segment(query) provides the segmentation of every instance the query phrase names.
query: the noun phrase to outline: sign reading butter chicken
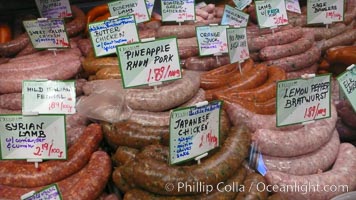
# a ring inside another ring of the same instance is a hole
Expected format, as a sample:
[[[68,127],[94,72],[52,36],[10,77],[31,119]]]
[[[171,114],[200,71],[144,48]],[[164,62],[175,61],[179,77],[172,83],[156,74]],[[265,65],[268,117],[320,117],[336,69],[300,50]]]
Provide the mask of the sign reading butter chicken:
[[[93,46],[94,50],[96,56],[102,56],[116,53],[116,46],[131,43],[138,42],[139,40],[134,15],[130,15],[128,16],[120,17],[103,21],[93,23],[89,24],[89,32]]]

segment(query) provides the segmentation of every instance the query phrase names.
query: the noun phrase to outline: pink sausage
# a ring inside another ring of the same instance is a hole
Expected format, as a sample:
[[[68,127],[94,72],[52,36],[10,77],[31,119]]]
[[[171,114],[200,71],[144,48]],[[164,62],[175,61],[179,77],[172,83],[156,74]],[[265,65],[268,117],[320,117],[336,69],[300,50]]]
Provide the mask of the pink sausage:
[[[272,171],[268,171],[265,177],[267,180],[268,184],[273,185],[280,193],[283,197],[289,200],[302,200],[306,199],[315,200],[326,200],[348,191],[354,191],[356,188],[356,148],[347,142],[340,145],[340,146],[336,162],[331,170],[320,174],[306,175],[302,176],[294,175],[290,175],[282,172]],[[294,187],[294,190],[283,190],[283,188],[288,188]],[[304,191],[300,190],[302,186],[305,190]]]
[[[328,169],[335,161],[339,149],[340,143],[339,136],[336,130],[334,130],[333,135],[330,141],[329,141],[319,149],[311,153],[295,157],[284,158],[282,157],[263,156],[264,163],[269,171],[278,171],[283,172],[288,174],[299,175],[316,174],[320,170],[324,171]]]
[[[318,120],[314,123],[305,125],[305,127],[297,130],[285,131],[279,131],[267,129],[259,129],[254,133],[253,138],[259,145],[261,152],[268,155],[272,156],[285,157],[297,156],[305,154],[312,152],[316,150],[329,141],[331,137],[336,124],[337,116],[336,108],[333,104],[331,107],[331,117],[326,119]]]

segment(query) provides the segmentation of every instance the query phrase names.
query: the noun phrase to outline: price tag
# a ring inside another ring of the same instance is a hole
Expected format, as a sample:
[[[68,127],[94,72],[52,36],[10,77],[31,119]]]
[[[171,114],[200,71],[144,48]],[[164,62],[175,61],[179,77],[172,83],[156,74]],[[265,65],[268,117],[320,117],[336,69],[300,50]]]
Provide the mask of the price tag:
[[[56,159],[66,160],[67,156],[65,134],[65,115],[41,115],[33,116],[11,115],[0,115],[0,123],[1,155],[2,159]]]
[[[250,4],[252,3],[252,0],[233,0],[233,1],[235,4],[237,9],[242,10]]]
[[[216,54],[227,53],[228,51],[227,45],[226,30],[229,26],[199,26],[197,27],[196,28],[196,32],[198,43],[199,49],[199,53],[201,56],[208,55],[212,55]]]
[[[309,24],[322,23],[326,24],[330,24],[333,22],[338,22],[343,21],[344,17],[344,0],[332,0],[334,1],[326,0],[308,0],[307,3],[307,23]]]
[[[30,38],[32,44],[35,49],[58,48],[69,48],[70,46],[67,34],[65,30],[64,23],[65,22],[61,19],[50,19],[46,20],[33,20],[23,21],[24,26]]]
[[[89,32],[90,36],[94,49],[95,54],[97,57],[116,53],[116,46],[140,41],[139,39],[136,26],[135,19],[133,15],[128,15],[130,16],[121,17],[104,21],[97,22],[89,24]]]
[[[244,60],[249,58],[249,51],[247,42],[246,29],[247,28],[228,28],[227,31],[227,36],[228,50],[230,59],[230,63],[240,62]]]
[[[180,22],[192,20],[195,20],[195,1],[193,0],[182,0],[178,1],[166,0],[161,0],[161,5],[162,21],[176,21]]]
[[[195,5],[196,10],[197,9],[200,9],[208,5],[203,1],[198,3]]]
[[[221,23],[221,25],[229,25],[237,27],[246,27],[248,22],[249,16],[249,15],[234,8],[228,5],[225,5],[224,11]]]
[[[343,73],[338,76],[337,79],[341,88],[341,90],[344,94],[351,104],[355,112],[356,112],[356,68],[355,64],[354,64],[349,67],[352,69],[347,70]]]
[[[331,77],[329,73],[325,75],[320,75],[310,79],[297,79],[281,81],[277,82],[277,116],[277,127],[287,125],[300,123],[308,121],[321,119],[330,117],[330,94],[331,96],[330,87],[330,83]]]
[[[299,1],[297,0],[285,0],[286,5],[286,9],[291,12],[293,12],[301,14],[301,10],[300,8]]]
[[[150,16],[147,9],[145,0],[118,0],[120,1],[115,1],[108,3],[109,11],[112,17],[113,16],[117,16],[122,17],[120,16],[134,15],[136,23],[140,23],[142,22],[149,21],[150,17]]]
[[[29,197],[24,198],[21,200],[62,200],[62,198],[58,188],[57,184],[52,184],[39,191],[35,193]]]
[[[135,86],[144,85],[173,80],[181,78],[181,71],[176,38],[171,37],[142,43],[129,44],[120,46],[117,47],[117,54],[119,59],[122,78],[124,88],[134,87]]]
[[[265,28],[274,27],[282,25],[288,24],[288,20],[286,10],[285,4],[284,0],[264,0],[260,1],[255,1],[257,17],[260,28]]]
[[[69,0],[35,0],[35,1],[41,17],[46,18],[60,18],[71,17],[72,15],[72,10],[71,12],[70,4]]]
[[[40,114],[74,114],[76,111],[75,107],[76,103],[75,81],[44,81],[24,80],[22,86],[22,110],[25,112],[36,112]]]
[[[149,16],[150,17],[151,17],[154,5],[155,0],[146,0],[146,6]]]
[[[212,101],[207,105],[199,107],[195,107],[179,108],[172,111],[170,118],[170,164],[174,164],[194,158],[219,146],[219,133],[220,113],[222,105],[222,101]]]

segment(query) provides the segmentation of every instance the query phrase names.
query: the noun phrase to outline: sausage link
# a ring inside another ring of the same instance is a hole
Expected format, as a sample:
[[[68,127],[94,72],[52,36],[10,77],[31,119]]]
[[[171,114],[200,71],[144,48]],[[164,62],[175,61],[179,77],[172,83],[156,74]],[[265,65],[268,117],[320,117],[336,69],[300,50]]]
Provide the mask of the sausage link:
[[[319,41],[323,39],[329,39],[347,30],[347,26],[345,24],[341,23],[337,23],[333,25],[330,25],[332,26],[327,28],[323,27],[303,27],[303,32],[309,32],[313,33],[316,41]]]
[[[173,35],[177,37],[178,38],[187,38],[194,37],[196,36],[196,32],[195,29],[196,25],[163,25],[165,26],[160,26],[157,30],[156,37],[160,38],[164,37],[168,37]]]
[[[74,19],[71,21],[65,24],[65,26],[68,37],[71,37],[77,35],[83,31],[86,27],[86,18],[84,13],[81,9],[76,6],[72,5],[71,8]]]
[[[138,152],[140,152],[137,149],[128,147],[126,146],[120,146],[116,149],[115,153],[112,157],[112,159],[115,165],[118,166],[123,165],[131,160],[133,160]]]
[[[336,123],[336,128],[340,136],[340,140],[343,142],[349,142],[356,141],[356,129],[353,129],[348,126],[342,122],[343,121],[339,118]]]
[[[112,124],[106,123],[102,123],[103,131],[106,139],[111,145],[116,146],[126,146],[140,149],[146,146],[153,144],[158,144],[169,145],[169,126],[148,126],[136,123],[129,120],[124,121]],[[227,132],[230,127],[230,122],[225,112],[221,112],[220,123],[220,129],[221,137],[223,138],[225,133]]]
[[[28,33],[24,33],[22,34],[16,38],[8,42],[0,44],[0,55],[6,57],[12,56],[16,54],[26,47],[27,44],[29,44],[30,40],[27,34]]]
[[[336,161],[332,169],[326,172],[318,174],[300,176],[296,175],[290,175],[282,172],[272,171],[268,171],[265,177],[266,177],[268,184],[275,186],[277,191],[280,191],[281,196],[289,200],[311,199],[316,200],[321,200],[330,199],[340,194],[349,191],[354,191],[356,188],[356,148],[348,143],[342,143],[340,147]],[[286,188],[295,185],[301,187],[310,186],[314,186],[303,193],[299,190],[281,190],[282,187]],[[347,191],[345,189],[340,187],[347,187]],[[336,189],[332,187],[332,186],[338,187]],[[318,186],[318,189],[315,188]]]
[[[58,187],[63,199],[70,200],[94,200],[99,197],[107,182],[111,173],[111,163],[110,158],[105,152],[101,151],[95,151],[90,157],[88,164],[82,169],[76,173],[56,183]],[[20,188],[0,185],[0,199],[5,200],[16,200],[20,199],[21,195],[25,194],[31,191],[38,191],[44,188],[41,187],[33,188]]]
[[[188,191],[179,191],[177,186],[179,182],[185,182],[188,184],[194,184],[194,182],[203,182],[207,184],[216,184],[227,179],[232,176],[239,167],[248,154],[248,149],[250,142],[249,130],[244,126],[232,127],[228,136],[219,151],[202,161],[201,165],[181,166],[170,166],[166,163],[163,163],[151,158],[145,159],[136,159],[124,166],[122,174],[125,179],[146,190],[154,193],[168,195],[176,195],[193,194]],[[165,190],[165,183],[171,183],[175,188],[171,191]]]
[[[307,74],[314,74],[316,73],[319,66],[316,62],[315,64],[314,64],[310,66],[296,71],[286,72],[287,79],[291,79],[300,78],[302,75]]]
[[[336,110],[333,104],[331,107],[331,116],[330,118],[318,120],[314,123],[305,125],[305,127],[297,130],[291,131],[281,131],[266,129],[259,129],[254,133],[253,138],[259,145],[261,152],[268,155],[272,156],[285,157],[298,156],[312,152],[316,150],[325,144],[329,141],[331,137],[336,124],[337,116]],[[303,142],[297,142],[302,140],[300,139],[303,138]]]
[[[98,80],[105,79],[121,79],[121,74],[119,68],[115,66],[116,67],[109,67],[103,68],[99,70],[96,72],[96,76]]]
[[[127,89],[126,92],[125,99],[129,107],[136,110],[159,111],[163,111],[171,109],[189,100],[196,94],[199,89],[200,83],[200,78],[196,73],[187,71],[183,75],[182,74],[183,78],[175,81],[171,84],[165,85],[156,89]]]
[[[230,96],[222,96],[218,98],[224,101],[228,101],[232,103],[238,104],[252,112],[259,114],[268,115],[275,114],[276,110],[276,99],[274,98],[272,98],[264,102],[253,102],[238,98],[234,98]]]
[[[186,59],[184,65],[185,68],[191,70],[204,71],[208,71],[219,67],[230,63],[230,61],[229,56],[221,56],[217,57],[213,56],[207,56],[205,57],[191,57]]]
[[[201,78],[201,82],[200,86],[204,89],[211,89],[221,87],[226,84],[230,82],[237,80],[235,79],[240,79],[243,73],[247,72],[247,71],[251,70],[254,64],[252,59],[247,59],[241,66],[241,70],[242,74],[240,72],[238,68],[238,63],[234,63],[225,65],[209,71],[202,73]]]
[[[270,66],[270,65],[274,65],[279,67],[286,71],[286,72],[299,70],[312,65],[314,64],[320,59],[321,53],[320,49],[314,44],[312,47],[303,53],[296,55],[291,56],[278,59],[274,60],[271,60],[263,62],[264,63]]]
[[[8,109],[13,110],[21,110],[22,108],[22,94],[20,93],[9,93],[11,94],[6,94],[0,95],[0,108]]]
[[[274,46],[268,46],[260,50],[259,55],[259,56],[262,60],[273,60],[277,59],[294,55],[300,54],[306,51],[312,47],[314,40],[314,35],[310,33],[304,33],[303,37],[293,42],[286,44]]]
[[[96,124],[90,124],[85,130],[78,140],[68,151],[68,156],[67,160],[63,161],[55,160],[57,161],[49,161],[39,164],[39,170],[33,167],[33,164],[20,162],[18,164],[14,161],[0,161],[0,184],[18,187],[35,187],[47,185],[62,179],[76,172],[80,169],[87,163],[89,159],[91,154],[97,149],[102,138],[103,137],[100,125]],[[81,144],[85,141],[85,145]]]
[[[348,30],[336,36],[325,41],[321,49],[323,52],[332,47],[343,45],[349,45],[354,43],[356,39],[356,29],[350,29],[352,30]]]
[[[302,28],[298,27],[294,27],[296,28],[289,29],[272,34],[261,35],[261,36],[256,37],[248,38],[248,46],[250,51],[256,51],[268,46],[272,46],[285,44],[290,43],[297,40],[303,36],[303,33]]]
[[[289,174],[300,175],[317,174],[320,170],[325,171],[335,162],[339,148],[340,144],[339,135],[334,129],[332,138],[324,145],[319,149],[311,153],[295,157],[290,157],[286,158],[280,157],[275,157],[264,155],[263,159],[266,166],[269,171],[278,171],[283,172]]]
[[[206,96],[207,100],[219,99],[222,96],[226,93],[228,93],[247,90],[258,87],[265,83],[268,77],[268,73],[267,66],[265,65],[258,65],[249,70],[244,73],[239,77],[232,76],[230,82],[226,83],[224,86],[216,88],[210,90],[206,90]]]
[[[345,100],[341,101],[337,104],[337,111],[338,115],[345,124],[354,129],[356,129],[356,113],[353,109],[349,101]]]
[[[129,184],[122,176],[123,165],[115,168],[112,174],[112,179],[116,187],[123,193],[125,193],[134,188],[136,187],[131,184]]]
[[[179,47],[178,50],[178,54],[181,59],[185,59],[190,57],[197,56],[199,55],[199,51],[198,47]]]
[[[264,102],[270,99],[275,97],[276,93],[276,82],[281,80],[285,80],[286,78],[286,74],[284,70],[279,68],[275,66],[271,66],[267,68],[268,74],[268,78],[266,82],[260,86],[257,87],[252,89],[247,90],[239,91],[235,89],[231,88],[225,92],[229,93],[231,97],[235,98],[239,98],[250,101],[255,102]]]
[[[242,183],[246,176],[246,169],[242,167],[240,167],[235,174],[231,177],[223,184],[216,185],[214,189],[218,189],[220,190],[215,190],[207,194],[180,196],[175,196],[159,195],[155,194],[139,189],[134,189],[130,190],[125,193],[124,200],[148,200],[146,199],[155,200],[193,200],[191,199],[200,200],[231,200],[235,198],[237,194],[237,191],[235,191],[235,188],[228,191],[224,190],[225,186],[228,188],[238,185],[242,184]]]
[[[92,51],[82,62],[83,67],[84,71],[88,73],[90,75],[96,74],[100,69],[110,67],[115,67],[119,68],[119,66],[117,58],[113,57],[94,58],[93,53]]]
[[[267,183],[264,177],[259,174],[255,173],[248,174],[243,184],[245,187],[245,189],[243,192],[239,193],[235,199],[236,200],[267,200],[268,195],[267,190],[262,189],[258,188],[261,183],[264,185],[267,185]],[[246,189],[249,187],[249,190]]]
[[[133,122],[141,124],[147,126],[169,126],[170,115],[170,111],[157,112],[153,112],[141,110],[131,110],[129,120]],[[193,98],[178,107],[186,107],[193,106],[197,103],[205,100],[205,94],[204,90],[200,89],[198,91]]]

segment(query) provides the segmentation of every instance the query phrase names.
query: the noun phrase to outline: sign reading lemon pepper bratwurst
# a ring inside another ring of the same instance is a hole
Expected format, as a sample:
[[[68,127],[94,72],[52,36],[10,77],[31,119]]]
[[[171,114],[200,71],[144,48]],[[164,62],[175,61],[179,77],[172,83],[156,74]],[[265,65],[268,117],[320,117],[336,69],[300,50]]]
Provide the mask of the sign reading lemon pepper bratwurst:
[[[142,85],[149,85],[161,82],[173,80],[181,78],[181,71],[178,52],[177,39],[175,38],[166,38],[147,42],[130,44],[119,46],[117,48],[117,52],[121,74],[122,76],[123,87],[126,88]]]
[[[329,73],[325,75],[319,75],[315,77],[307,79],[297,79],[281,81],[277,82],[277,106],[276,104],[277,111],[276,115],[277,119],[277,126],[283,126],[287,125],[300,123],[308,121],[316,120],[325,118],[330,117],[330,83],[331,77]]]

